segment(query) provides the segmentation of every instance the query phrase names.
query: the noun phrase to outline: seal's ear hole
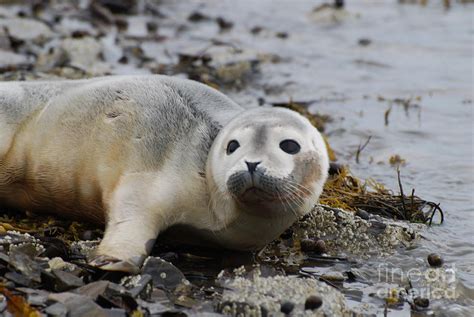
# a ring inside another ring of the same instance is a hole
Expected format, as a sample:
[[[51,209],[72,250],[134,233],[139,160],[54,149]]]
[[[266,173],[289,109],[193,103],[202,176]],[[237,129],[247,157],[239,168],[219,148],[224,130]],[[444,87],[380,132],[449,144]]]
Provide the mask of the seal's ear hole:
[[[292,155],[296,154],[300,151],[301,147],[300,146],[296,141],[289,139],[281,141],[280,144],[280,148],[285,152]]]
[[[235,140],[231,140],[228,144],[227,149],[227,155],[229,155],[231,154],[240,147],[240,146],[239,142]]]

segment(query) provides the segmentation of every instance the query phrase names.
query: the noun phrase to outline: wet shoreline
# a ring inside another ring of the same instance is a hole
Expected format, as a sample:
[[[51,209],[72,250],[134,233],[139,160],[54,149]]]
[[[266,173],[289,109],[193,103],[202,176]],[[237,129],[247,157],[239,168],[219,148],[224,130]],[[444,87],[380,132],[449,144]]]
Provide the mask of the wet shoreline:
[[[374,305],[365,312],[382,314],[385,304],[370,297],[376,287],[391,289],[404,284],[401,278],[412,269],[425,273],[429,268],[425,259],[432,251],[441,254],[445,260],[445,269],[455,269],[457,299],[433,300],[429,308],[440,314],[467,317],[474,304],[474,273],[472,269],[474,245],[469,238],[474,227],[472,216],[474,177],[472,121],[473,117],[473,79],[468,67],[472,64],[473,22],[469,12],[474,5],[452,1],[449,9],[431,1],[425,6],[394,1],[367,4],[350,2],[341,10],[308,1],[297,1],[290,5],[286,1],[236,2],[141,1],[127,9],[128,0],[112,10],[83,1],[76,6],[70,3],[41,7],[18,5],[0,7],[0,48],[2,80],[82,78],[112,74],[158,73],[192,78],[216,87],[244,106],[266,106],[295,102],[304,105],[312,112],[330,116],[333,120],[325,125],[325,131],[340,163],[349,165],[356,176],[364,179],[373,178],[397,192],[396,166],[400,166],[403,185],[408,193],[413,187],[419,197],[440,203],[446,213],[446,222],[441,226],[417,229],[422,238],[383,258],[357,259],[357,278],[341,290],[352,308],[369,303]],[[322,265],[319,257],[309,256],[310,260],[294,265],[293,272],[320,276],[324,266],[347,277],[343,262]],[[171,262],[180,262],[173,257],[207,257],[196,250],[175,252],[164,246]],[[409,316],[411,306],[405,303],[389,307],[390,315]],[[193,278],[193,285],[206,280],[203,271],[184,272]],[[370,137],[370,141],[355,163],[355,151]],[[380,272],[396,270],[396,278],[381,279]],[[180,306],[189,309],[197,302],[189,301]],[[183,290],[184,299],[195,293]],[[447,289],[445,285],[431,288]],[[251,259],[244,264],[256,263]]]

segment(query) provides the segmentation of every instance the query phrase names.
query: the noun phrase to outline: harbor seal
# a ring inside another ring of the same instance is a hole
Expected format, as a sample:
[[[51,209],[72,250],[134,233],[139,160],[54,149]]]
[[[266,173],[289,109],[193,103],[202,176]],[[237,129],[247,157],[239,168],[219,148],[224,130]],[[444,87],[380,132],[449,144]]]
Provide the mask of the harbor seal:
[[[242,250],[254,250],[262,247],[276,238],[297,219],[309,211],[320,195],[328,173],[328,155],[322,136],[304,117],[288,109],[262,107],[245,109],[214,89],[193,81],[158,75],[140,76],[112,76],[85,80],[65,81],[13,82],[0,83],[0,204],[26,210],[55,213],[62,216],[105,224],[105,232],[91,264],[110,270],[136,271],[150,251],[159,233],[172,225],[184,225],[193,228],[204,238],[226,248]]]

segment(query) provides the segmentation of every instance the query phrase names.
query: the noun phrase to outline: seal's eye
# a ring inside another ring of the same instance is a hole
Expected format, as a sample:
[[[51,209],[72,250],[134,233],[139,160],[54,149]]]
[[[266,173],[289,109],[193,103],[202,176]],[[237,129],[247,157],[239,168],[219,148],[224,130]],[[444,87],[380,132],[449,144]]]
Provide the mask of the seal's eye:
[[[237,140],[232,140],[228,143],[227,150],[227,155],[229,155],[233,153],[236,149],[240,147],[240,145]]]
[[[288,139],[289,140],[284,140],[281,142],[280,143],[280,148],[285,152],[292,155],[297,154],[300,150],[300,146],[296,141]]]

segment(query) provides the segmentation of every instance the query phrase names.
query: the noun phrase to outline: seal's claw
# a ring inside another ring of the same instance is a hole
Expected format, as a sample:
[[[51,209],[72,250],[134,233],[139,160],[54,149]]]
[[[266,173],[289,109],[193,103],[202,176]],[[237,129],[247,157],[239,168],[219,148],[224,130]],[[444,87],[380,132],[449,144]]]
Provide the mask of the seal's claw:
[[[89,264],[102,270],[111,271],[116,271],[129,273],[136,274],[140,271],[139,263],[132,263],[136,261],[129,261],[123,260],[110,256],[103,255],[99,255],[90,261]]]

